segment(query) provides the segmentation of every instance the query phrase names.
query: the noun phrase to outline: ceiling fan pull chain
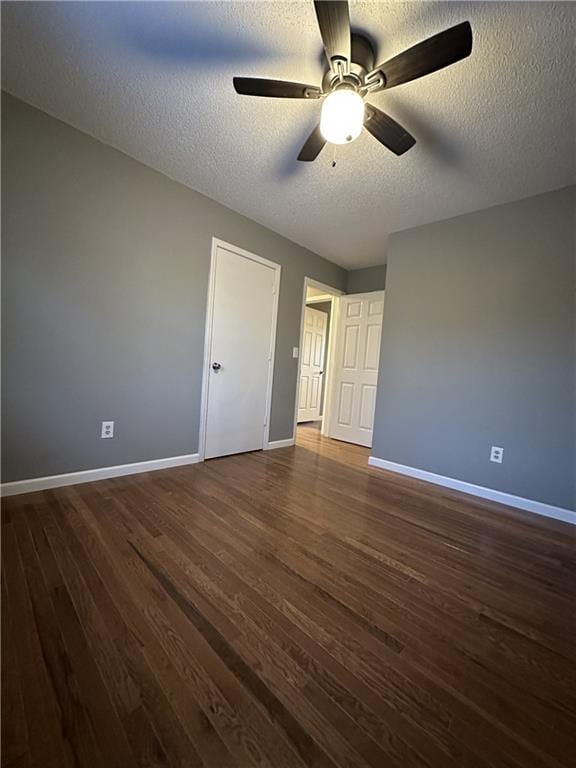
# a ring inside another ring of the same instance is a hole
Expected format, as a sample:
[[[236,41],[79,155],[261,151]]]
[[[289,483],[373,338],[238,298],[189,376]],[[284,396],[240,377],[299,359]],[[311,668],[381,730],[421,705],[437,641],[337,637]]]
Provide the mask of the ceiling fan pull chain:
[[[336,144],[332,144],[333,152],[333,156],[331,164],[331,167],[334,168],[336,167],[336,152],[337,146]]]

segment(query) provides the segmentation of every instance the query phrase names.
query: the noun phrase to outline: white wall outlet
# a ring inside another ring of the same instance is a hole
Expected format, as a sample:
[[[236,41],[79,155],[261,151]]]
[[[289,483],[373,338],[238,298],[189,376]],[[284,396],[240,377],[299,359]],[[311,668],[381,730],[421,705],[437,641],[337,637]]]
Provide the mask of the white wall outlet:
[[[490,454],[490,462],[501,463],[503,462],[503,456],[504,448],[496,446],[492,446]]]
[[[102,421],[101,426],[101,438],[114,438],[114,421]]]
[[[299,357],[299,348],[297,347],[293,347],[292,353],[292,357],[296,359]]]

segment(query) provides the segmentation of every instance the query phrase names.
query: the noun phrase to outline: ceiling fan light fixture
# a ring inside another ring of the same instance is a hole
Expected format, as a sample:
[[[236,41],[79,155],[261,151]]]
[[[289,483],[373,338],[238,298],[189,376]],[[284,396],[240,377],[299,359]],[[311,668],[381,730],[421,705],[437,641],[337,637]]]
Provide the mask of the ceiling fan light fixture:
[[[359,137],[364,123],[364,102],[361,96],[353,88],[341,87],[329,93],[323,101],[321,113],[320,131],[325,140],[334,144],[347,144]]]
[[[314,7],[326,58],[321,86],[267,78],[235,77],[232,82],[237,93],[252,96],[287,99],[322,100],[321,121],[317,123],[298,154],[298,161],[310,162],[316,159],[327,143],[346,144],[356,139],[364,127],[383,146],[397,156],[402,155],[417,143],[415,138],[391,117],[368,102],[365,107],[362,97],[401,85],[437,72],[469,56],[473,45],[472,27],[467,20],[428,38],[386,61],[374,66],[376,59],[372,42],[365,34],[351,31],[348,0],[314,0]]]

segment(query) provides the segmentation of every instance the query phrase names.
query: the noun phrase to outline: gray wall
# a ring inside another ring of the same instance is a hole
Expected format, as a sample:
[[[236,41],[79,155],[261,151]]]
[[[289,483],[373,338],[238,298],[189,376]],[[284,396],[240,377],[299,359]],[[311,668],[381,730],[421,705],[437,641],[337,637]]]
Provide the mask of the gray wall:
[[[244,217],[154,171],[119,152],[9,96],[3,96],[3,271],[3,482],[12,480],[197,452],[206,300],[212,235],[282,264],[282,269],[270,439],[277,440],[292,436],[298,361],[292,358],[292,347],[298,345],[304,275],[344,290],[347,272]],[[116,420],[117,438],[99,440],[100,420]]]
[[[381,360],[373,450],[374,456],[573,510],[576,506],[575,435],[575,261],[576,195],[573,187],[395,234],[390,239]],[[504,446],[504,464],[489,462],[490,445]]]
[[[377,265],[377,266],[349,271],[346,288],[346,293],[361,293],[382,290],[385,288],[386,280],[386,265]]]

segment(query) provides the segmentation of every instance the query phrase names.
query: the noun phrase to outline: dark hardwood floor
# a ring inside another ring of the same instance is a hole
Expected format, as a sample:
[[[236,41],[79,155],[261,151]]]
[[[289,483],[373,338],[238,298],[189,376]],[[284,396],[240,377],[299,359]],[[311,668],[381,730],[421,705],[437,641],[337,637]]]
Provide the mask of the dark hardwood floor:
[[[3,766],[176,767],[371,768],[556,768],[576,765],[575,528],[366,467],[368,450],[320,438],[317,429],[302,427],[297,447],[214,460],[198,465],[11,498],[4,501],[2,546]]]

